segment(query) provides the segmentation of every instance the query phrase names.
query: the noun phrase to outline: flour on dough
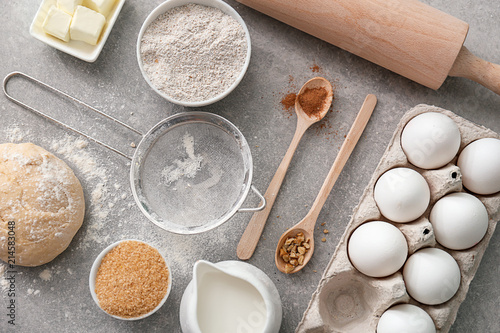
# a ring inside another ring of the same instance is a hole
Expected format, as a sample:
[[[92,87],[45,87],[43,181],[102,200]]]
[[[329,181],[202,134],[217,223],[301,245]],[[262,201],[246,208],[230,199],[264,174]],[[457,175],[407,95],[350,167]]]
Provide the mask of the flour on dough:
[[[15,241],[15,264],[22,266],[38,266],[49,262],[66,249],[82,224],[85,211],[85,203],[81,184],[67,164],[42,148],[30,143],[14,144],[13,143],[0,144],[0,258],[7,263],[9,258],[9,241]]]

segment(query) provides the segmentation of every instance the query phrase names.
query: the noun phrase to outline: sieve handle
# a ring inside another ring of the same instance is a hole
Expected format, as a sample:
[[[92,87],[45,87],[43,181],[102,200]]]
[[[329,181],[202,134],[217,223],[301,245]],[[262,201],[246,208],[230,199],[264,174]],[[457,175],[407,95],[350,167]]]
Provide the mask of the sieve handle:
[[[251,188],[256,195],[261,199],[261,203],[258,207],[252,208],[242,208],[238,209],[238,212],[255,212],[260,211],[264,209],[266,205],[266,200],[264,196],[252,185],[251,184]]]
[[[135,133],[144,136],[141,132],[130,126],[111,116],[64,92],[26,74],[21,72],[12,72],[5,77],[3,81],[3,91],[7,98],[17,104],[57,124],[94,142],[128,159],[132,160],[132,157],[109,145],[84,133],[42,112],[15,98],[7,92],[7,84],[10,79],[15,76],[19,76],[29,80],[35,83],[69,99],[109,119]]]

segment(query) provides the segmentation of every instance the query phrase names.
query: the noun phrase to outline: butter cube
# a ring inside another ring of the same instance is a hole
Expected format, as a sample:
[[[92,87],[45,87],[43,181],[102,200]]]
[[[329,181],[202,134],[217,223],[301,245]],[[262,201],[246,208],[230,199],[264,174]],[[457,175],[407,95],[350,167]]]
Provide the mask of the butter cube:
[[[44,32],[62,40],[69,43],[70,38],[70,34],[69,32],[72,16],[59,9],[55,6],[51,6],[43,23],[42,28]]]
[[[72,40],[76,40],[85,42],[92,45],[96,45],[99,38],[103,29],[104,25],[106,21],[105,17],[101,14],[93,10],[83,6],[77,6],[71,22],[70,29],[70,35]]]
[[[115,0],[85,0],[84,5],[85,6],[98,12],[107,17],[111,10],[115,2]]]
[[[73,15],[75,10],[77,6],[82,4],[83,2],[83,0],[57,0],[57,7],[62,10],[71,15]]]

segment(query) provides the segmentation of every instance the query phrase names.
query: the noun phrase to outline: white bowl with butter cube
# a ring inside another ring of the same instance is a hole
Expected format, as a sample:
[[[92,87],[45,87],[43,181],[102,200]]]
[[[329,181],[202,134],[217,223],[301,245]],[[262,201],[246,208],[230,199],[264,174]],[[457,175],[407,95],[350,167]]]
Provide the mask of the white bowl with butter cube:
[[[88,62],[94,62],[98,57],[123,6],[125,0],[43,0],[33,21],[30,28],[30,34],[37,39],[61,51]]]

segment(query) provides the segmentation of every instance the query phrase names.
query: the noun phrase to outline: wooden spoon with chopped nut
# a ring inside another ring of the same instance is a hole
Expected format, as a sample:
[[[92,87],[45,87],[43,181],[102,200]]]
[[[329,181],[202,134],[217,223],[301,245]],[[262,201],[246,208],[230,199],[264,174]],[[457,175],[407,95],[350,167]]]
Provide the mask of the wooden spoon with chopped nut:
[[[278,269],[285,273],[294,273],[300,271],[309,261],[314,251],[314,227],[320,212],[329,194],[368,122],[377,102],[376,96],[370,94],[366,98],[334,162],[310,210],[304,219],[288,230],[280,237],[275,255],[275,262]]]

